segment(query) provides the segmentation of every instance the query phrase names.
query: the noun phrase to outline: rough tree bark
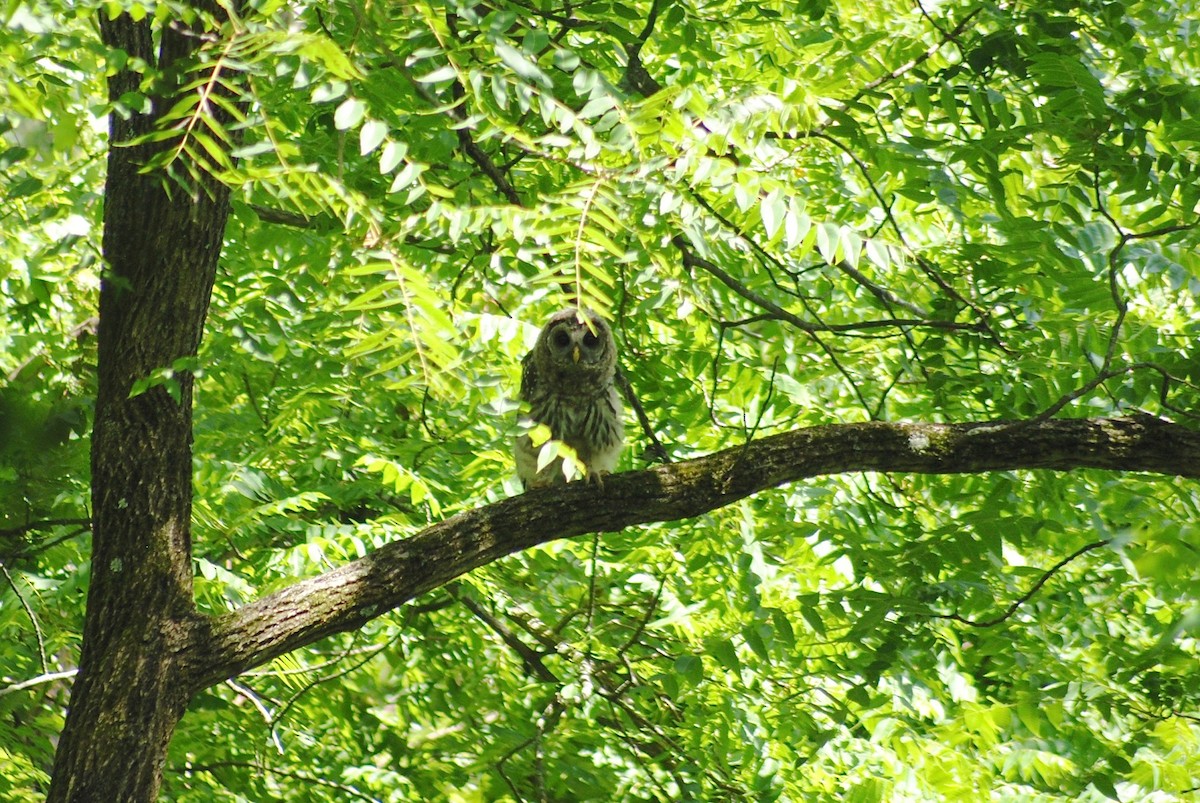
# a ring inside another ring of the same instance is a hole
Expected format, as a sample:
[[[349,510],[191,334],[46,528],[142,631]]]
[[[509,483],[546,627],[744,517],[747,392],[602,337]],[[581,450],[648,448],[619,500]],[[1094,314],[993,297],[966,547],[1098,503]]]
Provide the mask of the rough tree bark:
[[[131,398],[132,384],[197,353],[228,215],[228,190],[215,184],[189,192],[175,185],[168,194],[161,175],[139,174],[139,169],[161,144],[109,148],[105,194],[103,249],[106,266],[100,293],[99,372],[92,449],[92,567],[79,669],[53,770],[49,801],[135,801],[155,798],[168,742],[190,696],[180,681],[176,657],[185,648],[194,616],[190,546],[192,402],[192,375],[185,371],[175,375],[173,385],[161,384]],[[158,68],[163,96],[154,97],[149,113],[110,114],[110,143],[124,143],[150,131],[175,98],[168,88],[181,65],[203,40],[180,24],[164,29],[156,59],[150,17],[136,23],[126,14],[111,20],[100,14],[104,43]],[[123,69],[109,79],[110,101],[140,90],[141,75]]]
[[[817,475],[851,471],[948,473],[1019,469],[1146,471],[1187,478],[1200,477],[1200,433],[1150,417],[941,425],[877,423],[820,427],[777,435],[692,461],[608,478],[602,491],[583,483],[531,493],[461,514],[332,571],[300,582],[218,618],[201,617],[193,607],[190,551],[192,378],[186,371],[176,376],[178,398],[162,385],[130,398],[133,383],[196,353],[202,332],[228,210],[228,192],[218,186],[193,194],[165,191],[160,178],[137,172],[151,152],[148,147],[110,148],[104,223],[105,274],[100,297],[99,384],[93,440],[93,559],[80,665],[54,767],[50,801],[151,801],[157,795],[169,740],[191,697],[204,688],[334,632],[352,629],[489,561],[553,539],[696,516],[771,487]],[[101,23],[105,42],[168,72],[202,40],[177,26],[163,31],[158,59],[154,59],[150,22],[121,17]],[[162,99],[148,115],[112,116],[112,142],[124,142],[153,128]],[[113,100],[138,88],[140,76],[122,71],[109,81]]]

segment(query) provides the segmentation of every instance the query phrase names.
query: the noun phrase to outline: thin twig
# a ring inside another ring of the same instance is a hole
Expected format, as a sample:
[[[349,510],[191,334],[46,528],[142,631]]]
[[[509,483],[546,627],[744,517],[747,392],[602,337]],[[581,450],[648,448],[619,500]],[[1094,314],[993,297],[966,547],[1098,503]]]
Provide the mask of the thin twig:
[[[989,325],[990,313],[958,292],[940,273],[935,267],[922,257],[909,244],[899,223],[895,218],[890,204],[876,185],[868,167],[859,156],[843,143],[834,137],[824,133],[815,133],[815,137],[829,143],[846,155],[855,165],[865,180],[871,192],[876,198],[888,222],[904,248],[913,258],[918,268],[952,299],[969,308],[975,313],[981,326],[985,327],[997,344],[1003,348],[1002,339]]]
[[[0,538],[10,538],[19,536],[29,532],[63,526],[76,526],[90,528],[91,522],[90,518],[64,518],[60,519],[50,519],[31,522],[12,528],[0,529]]]
[[[225,684],[237,693],[250,701],[253,706],[261,715],[269,729],[268,733],[271,741],[280,755],[285,753],[284,747],[275,727],[276,717],[270,710],[255,691],[245,684],[239,684],[233,679],[226,679]]]
[[[632,646],[638,642],[659,606],[666,581],[666,574],[659,578],[659,584],[653,598],[633,632],[621,647],[617,649],[617,655],[624,656]]]
[[[180,775],[203,772],[216,775],[216,770],[227,768],[248,769],[258,773],[267,773],[314,785],[336,790],[345,795],[371,803],[382,803],[379,799],[363,793],[353,787],[318,777],[272,767],[261,763],[237,761],[222,761],[203,764],[186,764],[182,767],[167,767],[167,771]]]
[[[368,649],[364,657],[350,665],[342,667],[335,671],[314,678],[299,689],[278,708],[271,726],[273,738],[277,738],[277,730],[297,702],[317,686],[348,675],[357,670],[383,652],[391,648],[402,635],[398,632],[384,644]],[[307,671],[317,671],[330,664],[336,665],[352,654],[357,654],[355,644],[362,630],[358,630],[354,634],[354,640],[337,658],[330,662],[306,668]]]
[[[1187,224],[1172,224],[1143,232],[1127,232],[1107,208],[1100,185],[1100,172],[1096,169],[1093,173],[1093,187],[1096,209],[1115,231],[1118,239],[1107,255],[1109,291],[1117,314],[1110,331],[1104,357],[1094,377],[1083,385],[1064,395],[1036,416],[1026,421],[1026,425],[1038,424],[1051,418],[1070,403],[1090,393],[1109,379],[1140,368],[1148,368],[1158,371],[1163,377],[1164,383],[1160,393],[1160,400],[1165,408],[1190,417],[1194,415],[1166,405],[1166,396],[1169,383],[1174,378],[1164,369],[1152,363],[1140,363],[1117,369],[1112,368],[1123,325],[1128,311],[1128,305],[1121,292],[1119,280],[1119,264],[1120,254],[1128,243],[1136,240],[1149,239],[1192,229],[1200,224],[1200,218]]]
[[[72,669],[63,671],[47,673],[15,684],[0,688],[0,697],[42,684],[67,679],[72,678],[78,673],[78,669]]]
[[[942,38],[913,59],[866,83],[850,98],[834,107],[837,112],[845,111],[875,89],[902,76],[931,58],[944,46],[949,42],[953,41],[965,31],[971,21],[982,12],[982,8],[976,8],[965,16],[954,29],[947,33],[935,26],[942,34]]]
[[[650,454],[652,462],[658,462],[666,464],[673,462],[669,453],[658,438],[640,400],[623,371],[618,370],[615,377],[616,382],[621,391],[623,396],[633,410],[643,432],[653,445],[647,450]]]
[[[40,664],[43,674],[49,674],[49,670],[43,634],[36,616],[24,596],[18,588],[10,573],[2,562],[0,562],[0,569],[32,624],[36,635]]]
[[[545,682],[552,683],[559,683],[559,679],[544,663],[541,655],[523,642],[502,622],[492,615],[468,595],[460,593],[459,587],[455,587],[452,592],[456,599],[473,615],[490,629],[512,650],[519,656],[530,674]]]
[[[1061,560],[1043,574],[1031,587],[1027,592],[1019,597],[1001,614],[991,619],[980,621],[968,619],[958,614],[935,615],[934,618],[953,620],[977,628],[989,628],[1001,623],[1008,619],[1023,605],[1027,602],[1061,569],[1079,557],[1089,552],[1106,546],[1111,543],[1111,539],[1106,539],[1085,545]]]

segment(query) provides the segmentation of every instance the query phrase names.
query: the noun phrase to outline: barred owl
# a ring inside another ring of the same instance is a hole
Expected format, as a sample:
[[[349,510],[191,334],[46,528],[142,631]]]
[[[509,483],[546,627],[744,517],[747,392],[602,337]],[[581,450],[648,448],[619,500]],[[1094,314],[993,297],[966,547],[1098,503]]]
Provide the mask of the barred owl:
[[[534,347],[523,359],[520,398],[529,404],[531,421],[548,426],[552,438],[572,447],[585,468],[587,479],[603,484],[600,477],[614,469],[623,445],[623,412],[620,397],[614,383],[616,368],[616,345],[608,324],[595,313],[572,308],[554,314],[541,331]],[[527,489],[565,483],[561,458],[556,458],[541,470],[537,470],[539,447],[535,447],[526,433],[516,439],[514,450],[518,475]]]

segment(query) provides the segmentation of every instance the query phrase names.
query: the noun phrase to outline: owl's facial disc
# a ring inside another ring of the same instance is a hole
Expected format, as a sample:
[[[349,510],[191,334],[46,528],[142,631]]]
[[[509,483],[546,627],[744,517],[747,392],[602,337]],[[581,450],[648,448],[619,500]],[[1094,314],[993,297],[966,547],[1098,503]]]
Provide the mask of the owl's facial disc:
[[[594,318],[590,320],[573,317],[565,317],[552,325],[546,344],[551,352],[563,359],[569,358],[574,365],[597,363],[601,361],[608,348],[601,329],[602,323]]]

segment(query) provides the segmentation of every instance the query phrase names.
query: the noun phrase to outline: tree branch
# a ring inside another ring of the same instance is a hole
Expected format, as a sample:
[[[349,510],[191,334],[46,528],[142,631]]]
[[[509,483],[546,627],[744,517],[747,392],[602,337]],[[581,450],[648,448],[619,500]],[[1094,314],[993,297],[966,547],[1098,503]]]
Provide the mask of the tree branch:
[[[231,761],[222,761],[205,764],[196,764],[186,763],[181,766],[172,766],[167,770],[175,774],[186,776],[196,773],[208,773],[220,778],[218,770],[227,768],[249,770],[257,774],[265,773],[288,778],[318,787],[336,790],[342,795],[348,795],[354,798],[372,803],[378,803],[378,799],[358,791],[355,787],[329,780],[315,775],[295,772],[257,762]]]
[[[1200,479],[1200,432],[1147,415],[1134,418],[1054,420],[1036,423],[1010,421],[943,424],[875,422],[821,426],[787,432],[746,443],[701,458],[607,478],[602,490],[582,482],[531,492],[458,514],[402,541],[392,542],[364,557],[319,576],[303,580],[220,617],[196,620],[192,646],[186,659],[193,690],[201,689],[334,633],[351,630],[463,574],[512,553],[556,539],[698,516],[772,487],[827,474],[865,471],[946,474],[1022,469],[1140,471]]]
[[[879,299],[889,310],[893,306],[899,306],[918,316],[921,321],[927,321],[932,316],[915,303],[905,300],[886,288],[876,284],[844,260],[829,264],[842,272]],[[780,259],[769,252],[752,236],[718,210],[697,190],[693,190],[688,194],[720,223],[744,242],[761,258],[778,269],[786,271]],[[943,322],[954,326],[953,322]],[[956,326],[966,328],[965,324]]]
[[[1028,590],[1009,605],[1004,612],[992,618],[985,620],[973,620],[956,613],[950,614],[934,614],[935,618],[952,620],[976,628],[989,628],[999,624],[1010,618],[1044,586],[1057,572],[1076,559],[1089,552],[1109,545],[1113,539],[1105,539],[1087,544],[1059,561],[1052,567],[1044,572]]]
[[[473,615],[489,628],[512,650],[521,658],[528,674],[548,683],[558,683],[559,679],[545,666],[541,654],[527,645],[501,621],[468,595],[464,594],[460,590],[455,592],[455,598]]]
[[[70,669],[63,671],[48,673],[20,682],[4,687],[0,687],[0,697],[29,688],[56,681],[72,678],[78,673],[78,669]]]
[[[963,324],[946,320],[932,320],[921,318],[876,320],[842,324],[826,324],[807,321],[749,287],[712,261],[700,255],[690,241],[682,234],[675,234],[671,241],[680,253],[683,265],[688,269],[698,268],[709,274],[747,300],[770,313],[767,317],[790,325],[810,335],[820,332],[847,333],[893,328],[920,327],[947,330],[980,330],[979,324]]]
[[[941,39],[932,44],[923,52],[907,62],[866,83],[850,98],[837,104],[833,109],[842,113],[863,99],[866,95],[884,84],[899,78],[931,58],[946,44],[956,40],[967,28],[974,18],[980,14],[982,9],[977,8],[968,13],[951,31],[947,32],[931,22],[941,35]],[[822,128],[828,127],[827,122]]]
[[[44,675],[50,673],[46,652],[45,639],[39,622],[35,613],[6,567],[0,560],[0,572],[7,582],[32,624],[36,637],[41,668]]]
[[[63,526],[75,526],[85,528],[91,527],[91,520],[87,518],[62,518],[58,519],[50,519],[31,522],[13,528],[0,529],[0,538],[14,538],[25,534],[29,532],[50,529]]]

